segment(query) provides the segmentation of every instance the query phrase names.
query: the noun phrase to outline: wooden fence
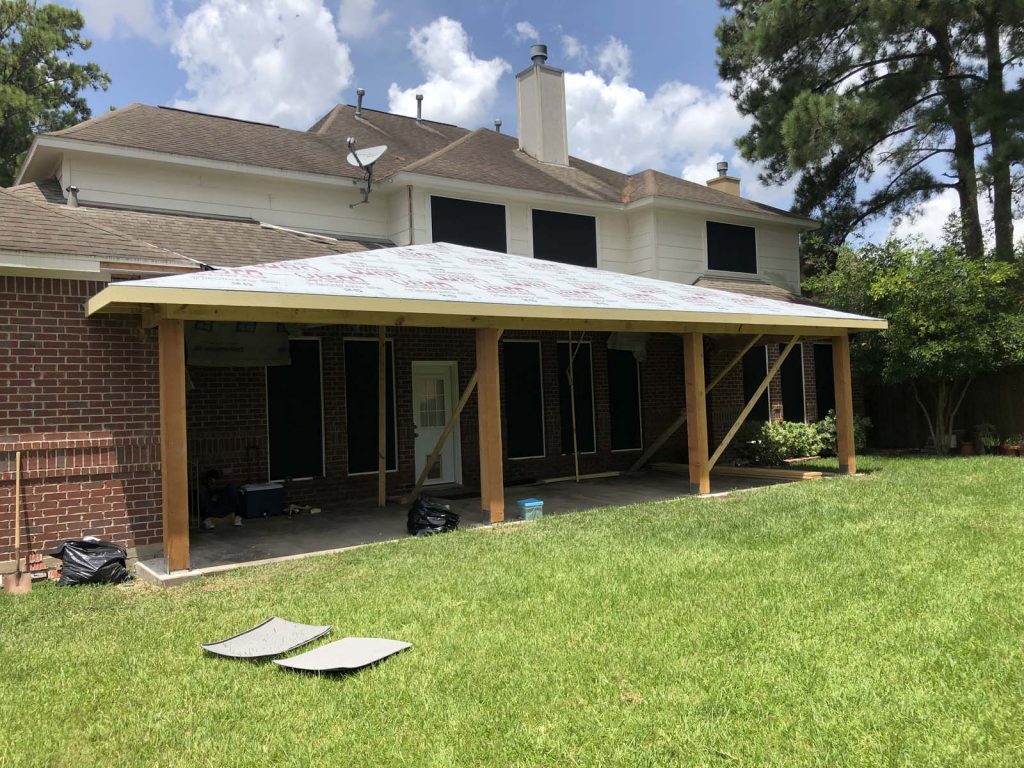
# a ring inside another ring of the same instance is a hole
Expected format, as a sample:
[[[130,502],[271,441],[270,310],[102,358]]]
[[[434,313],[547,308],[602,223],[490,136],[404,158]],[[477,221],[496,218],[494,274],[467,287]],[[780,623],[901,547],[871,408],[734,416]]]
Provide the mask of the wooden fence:
[[[971,430],[976,425],[986,423],[995,425],[999,438],[1024,433],[1024,365],[978,379],[973,382],[955,419],[955,429]],[[916,448],[928,445],[930,440],[927,424],[910,388],[901,386],[867,386],[865,390],[865,410],[872,420],[871,445],[876,448]]]

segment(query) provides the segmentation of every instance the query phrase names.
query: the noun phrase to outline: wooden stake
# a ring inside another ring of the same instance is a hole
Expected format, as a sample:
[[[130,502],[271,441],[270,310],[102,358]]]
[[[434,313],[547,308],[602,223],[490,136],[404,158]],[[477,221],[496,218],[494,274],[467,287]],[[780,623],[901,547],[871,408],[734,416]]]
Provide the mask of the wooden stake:
[[[708,445],[703,341],[703,333],[688,333],[683,335],[686,420],[688,435],[688,457],[690,488],[691,492],[702,495],[710,493],[710,467],[708,461]]]
[[[496,329],[478,329],[476,333],[476,351],[478,382],[477,387],[481,492],[481,503],[483,511],[489,514],[490,522],[495,523],[504,521],[504,498],[500,401],[499,360],[498,340],[501,333]]]
[[[380,326],[378,337],[378,365],[377,369],[378,383],[378,497],[377,502],[378,508],[384,508],[386,504],[386,468],[387,460],[386,420],[387,406],[386,355],[387,351],[386,330],[384,326]]]
[[[835,392],[837,441],[836,449],[841,474],[856,474],[855,444],[853,422],[852,380],[850,360],[849,338],[845,334],[833,339],[832,347],[833,353],[833,369]]]
[[[667,427],[643,453],[629,469],[628,472],[635,472],[645,465],[662,446],[686,421],[686,413],[684,409],[678,418]],[[748,343],[715,377],[707,387],[706,391],[710,393],[741,360],[746,353],[763,337],[759,334],[753,337]]]
[[[187,570],[189,566],[188,483],[186,433],[186,402],[184,336],[184,323],[180,320],[161,319],[158,325],[159,347],[160,431],[164,553],[168,572]]]
[[[745,406],[736,420],[719,445],[710,459],[709,464],[712,469],[744,422],[756,403],[770,383],[799,339],[799,336],[793,336],[777,360]]]

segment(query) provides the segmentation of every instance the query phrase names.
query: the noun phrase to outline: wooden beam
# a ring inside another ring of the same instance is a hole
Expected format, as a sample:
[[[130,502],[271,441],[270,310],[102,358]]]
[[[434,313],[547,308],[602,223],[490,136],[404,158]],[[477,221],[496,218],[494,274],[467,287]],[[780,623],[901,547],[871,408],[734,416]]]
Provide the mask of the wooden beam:
[[[187,570],[189,565],[188,494],[184,333],[183,321],[163,319],[158,324],[159,350],[160,432],[164,556],[168,572]]]
[[[360,311],[311,308],[265,307],[244,307],[174,304],[161,305],[109,304],[90,314],[146,314],[143,324],[155,324],[161,318],[233,322],[239,321],[284,323],[315,326],[339,324],[453,328],[502,328],[510,330],[596,332],[612,331],[681,333],[686,332],[701,332],[709,336],[749,335],[759,333],[771,336],[788,338],[795,333],[810,337],[831,338],[845,332],[844,328],[795,325],[765,325],[741,322],[734,323],[706,321],[647,321],[641,320],[563,317],[557,318],[500,316],[494,315],[417,314],[395,311]]]
[[[800,470],[781,468],[755,467],[739,467],[721,466],[712,469],[712,474],[716,476],[790,481],[797,480],[815,480],[824,478],[824,472],[812,470]],[[686,464],[667,462],[659,462],[652,465],[653,469],[677,474],[688,475],[689,469]]]
[[[478,329],[476,333],[476,355],[478,382],[477,387],[481,492],[482,510],[488,514],[491,523],[504,521],[504,499],[499,370],[499,329]]]
[[[684,373],[686,418],[688,437],[688,456],[690,492],[703,495],[710,493],[706,399],[704,364],[703,333],[688,333],[683,335]]]
[[[797,342],[800,336],[793,336],[787,345],[743,409],[740,414],[715,451],[710,460],[710,465],[712,469],[744,422],[758,400],[766,389]]]
[[[386,369],[387,353],[386,330],[385,326],[380,326],[378,337],[378,364],[377,369],[378,393],[378,412],[377,416],[378,428],[378,497],[377,502],[378,508],[384,508],[386,504],[386,485],[387,443],[386,436],[387,392]]]
[[[849,338],[845,334],[832,340],[833,370],[835,393],[837,442],[836,449],[841,474],[856,474],[856,466],[852,390],[852,380],[850,358]]]
[[[628,472],[636,472],[646,464],[650,459],[664,444],[686,421],[685,409],[677,419],[673,421],[643,453],[629,469]],[[715,377],[707,388],[707,392],[711,392],[740,361],[749,349],[753,347],[762,337],[759,333],[753,337],[730,361]]]

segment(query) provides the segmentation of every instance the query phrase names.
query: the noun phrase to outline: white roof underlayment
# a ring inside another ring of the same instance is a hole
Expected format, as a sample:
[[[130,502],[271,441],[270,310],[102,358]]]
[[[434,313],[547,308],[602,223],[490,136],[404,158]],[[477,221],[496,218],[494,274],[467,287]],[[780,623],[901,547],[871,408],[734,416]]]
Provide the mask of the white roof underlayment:
[[[89,302],[88,313],[111,311],[116,304],[204,304],[222,300],[233,306],[250,306],[248,299],[259,297],[259,306],[296,306],[294,297],[320,297],[339,300],[309,305],[345,309],[347,300],[357,300],[361,309],[373,306],[364,300],[380,300],[391,306],[408,306],[439,314],[455,314],[470,310],[510,316],[533,316],[535,310],[569,310],[573,317],[581,316],[580,310],[594,310],[596,316],[643,320],[657,318],[693,322],[698,313],[743,322],[753,319],[864,329],[885,327],[884,321],[814,306],[781,301],[443,243],[436,243],[388,248],[124,282],[111,285]]]

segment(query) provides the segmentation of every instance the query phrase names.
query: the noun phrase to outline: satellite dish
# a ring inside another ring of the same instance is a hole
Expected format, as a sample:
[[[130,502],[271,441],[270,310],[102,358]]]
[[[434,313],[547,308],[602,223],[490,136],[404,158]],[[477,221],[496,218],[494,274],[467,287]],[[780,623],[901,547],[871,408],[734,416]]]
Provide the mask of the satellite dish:
[[[385,153],[388,148],[385,144],[360,150],[356,150],[356,140],[350,136],[347,140],[347,145],[350,151],[346,159],[350,165],[360,168],[364,173],[363,200],[349,205],[350,209],[360,204],[368,202],[368,198],[372,187],[373,177],[373,166]]]
[[[366,168],[372,165],[384,155],[388,148],[386,144],[357,150],[353,147],[351,152],[347,156],[347,161],[350,165],[361,168]]]

